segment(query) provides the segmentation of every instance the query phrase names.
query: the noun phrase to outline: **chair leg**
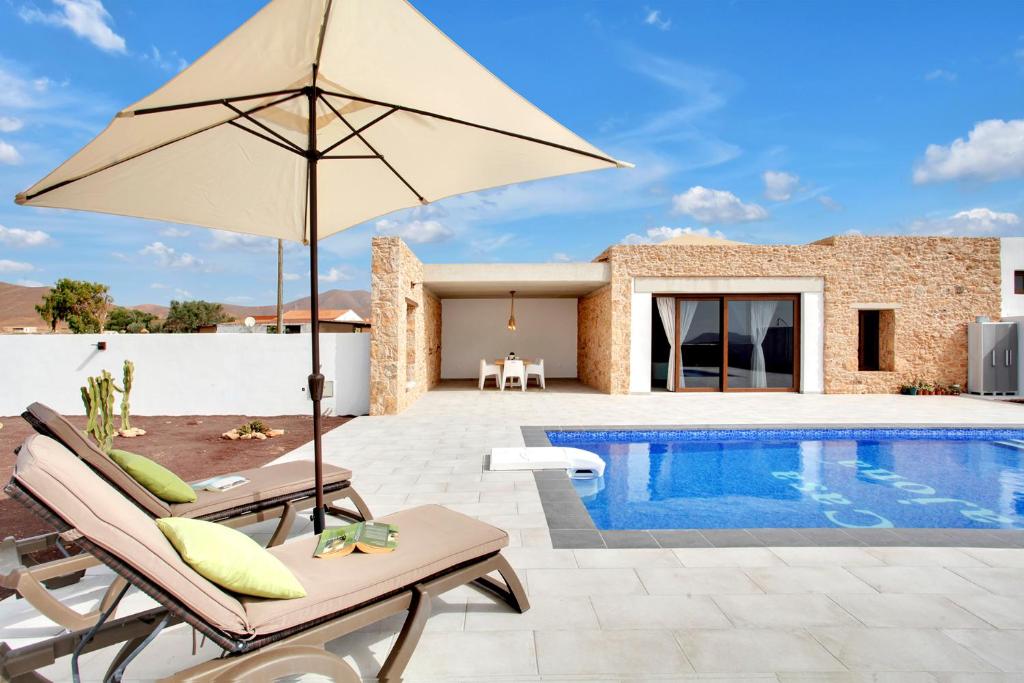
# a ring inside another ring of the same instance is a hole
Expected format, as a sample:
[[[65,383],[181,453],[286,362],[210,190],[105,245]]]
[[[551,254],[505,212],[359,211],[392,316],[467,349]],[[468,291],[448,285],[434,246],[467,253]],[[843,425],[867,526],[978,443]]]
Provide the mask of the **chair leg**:
[[[295,520],[296,514],[294,502],[290,502],[285,505],[285,509],[274,532],[271,537],[267,545],[268,548],[274,547],[281,544],[286,540]]]
[[[478,587],[485,590],[493,595],[496,595],[520,613],[527,611],[530,606],[526,593],[517,575],[504,556],[498,554],[493,559],[496,569],[504,582],[504,584],[487,575],[482,576],[472,582]]]
[[[393,647],[378,674],[378,683],[401,683],[402,674],[413,653],[421,635],[431,611],[431,596],[418,584],[413,591],[413,596],[408,615]]]
[[[365,521],[372,520],[373,516],[365,502],[359,494],[351,486],[342,490],[334,500],[326,506],[329,514],[340,515],[346,517],[354,518],[358,521]],[[356,509],[356,513],[336,507],[332,503],[343,498],[347,498],[352,502]]]

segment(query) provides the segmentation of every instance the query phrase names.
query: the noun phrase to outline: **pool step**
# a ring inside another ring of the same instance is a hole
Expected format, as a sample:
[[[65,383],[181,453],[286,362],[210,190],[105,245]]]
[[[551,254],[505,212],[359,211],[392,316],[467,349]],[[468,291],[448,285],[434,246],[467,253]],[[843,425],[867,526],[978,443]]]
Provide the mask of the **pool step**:
[[[1001,441],[994,442],[998,445],[1019,450],[1024,450],[1024,440],[1016,439],[1009,440]]]

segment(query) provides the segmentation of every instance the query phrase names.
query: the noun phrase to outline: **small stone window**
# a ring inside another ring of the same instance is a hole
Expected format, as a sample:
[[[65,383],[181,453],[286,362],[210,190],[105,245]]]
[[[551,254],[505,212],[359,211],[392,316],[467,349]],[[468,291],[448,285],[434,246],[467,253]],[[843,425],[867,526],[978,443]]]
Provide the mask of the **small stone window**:
[[[858,371],[893,371],[895,367],[895,310],[889,309],[858,310]]]
[[[1019,295],[1024,293],[1024,270],[1016,270],[1014,273],[1014,293]]]

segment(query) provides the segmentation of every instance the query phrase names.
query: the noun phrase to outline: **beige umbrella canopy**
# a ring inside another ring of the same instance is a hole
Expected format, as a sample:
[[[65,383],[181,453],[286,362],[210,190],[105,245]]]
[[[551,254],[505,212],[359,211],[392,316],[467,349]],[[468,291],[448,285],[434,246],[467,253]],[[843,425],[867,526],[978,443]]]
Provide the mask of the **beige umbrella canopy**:
[[[553,120],[490,73],[404,0],[275,0],[157,91],[117,114],[102,134],[15,200],[22,205],[75,209],[168,221],[304,242],[310,245],[313,322],[313,369],[309,379],[313,408],[317,488],[321,489],[320,399],[323,378],[319,370],[317,240],[384,214],[458,194],[551,176],[624,166]],[[319,496],[314,519],[317,533],[323,528],[323,499]]]

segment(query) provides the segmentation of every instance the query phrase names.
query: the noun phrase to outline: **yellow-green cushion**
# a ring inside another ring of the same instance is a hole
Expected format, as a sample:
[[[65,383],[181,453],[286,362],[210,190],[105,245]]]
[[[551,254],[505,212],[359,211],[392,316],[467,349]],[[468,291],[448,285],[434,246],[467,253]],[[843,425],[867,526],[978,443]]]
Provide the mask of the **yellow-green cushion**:
[[[165,501],[175,503],[188,503],[197,501],[196,492],[185,482],[172,472],[155,462],[143,456],[126,451],[115,449],[110,451],[110,457],[132,477],[159,498]]]
[[[306,593],[303,587],[284,564],[256,542],[241,532],[215,523],[185,518],[170,517],[157,519],[156,523],[186,563],[211,582],[237,593],[258,597],[283,599],[304,597]]]

